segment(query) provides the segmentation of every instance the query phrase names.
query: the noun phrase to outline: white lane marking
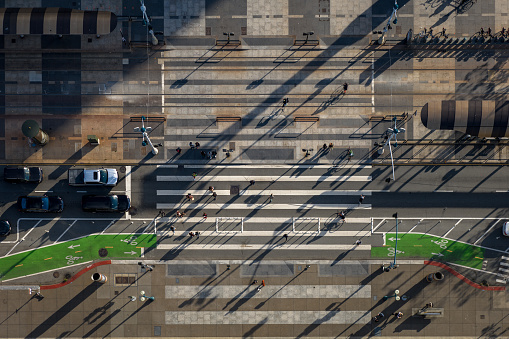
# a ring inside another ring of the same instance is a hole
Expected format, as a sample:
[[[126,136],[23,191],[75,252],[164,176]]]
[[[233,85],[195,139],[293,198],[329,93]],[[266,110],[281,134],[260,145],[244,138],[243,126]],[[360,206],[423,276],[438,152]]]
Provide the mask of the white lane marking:
[[[360,206],[357,204],[277,204],[266,202],[268,203],[256,204],[236,204],[200,203],[202,204],[193,203],[184,205],[180,203],[156,203],[156,210],[167,209],[237,209],[235,210],[244,209],[254,210],[257,209],[275,209],[273,210],[282,209],[302,210],[321,209],[371,209],[371,204],[363,204]]]
[[[374,86],[375,78],[374,74],[375,66],[375,60],[374,56],[375,52],[373,50],[371,57],[372,62],[371,66],[372,74],[371,81],[372,99],[372,113],[374,116],[375,112],[375,84]]]
[[[435,190],[432,192],[437,193],[452,193],[455,191],[451,190]]]
[[[48,191],[33,191],[36,193],[52,193],[55,191],[50,190]]]
[[[77,191],[77,193],[87,193],[87,191]]]
[[[23,238],[16,243],[8,252],[5,256],[8,256],[15,248],[18,245],[23,241],[24,241],[27,236],[42,222],[42,219],[40,219],[23,237]],[[18,219],[18,235],[19,233],[19,221],[22,219]],[[53,220],[52,218],[51,220]]]
[[[195,165],[184,165],[184,168],[217,168],[240,169],[258,169],[256,168],[265,169],[275,169],[273,168],[282,169],[296,169],[300,168],[313,169],[332,169],[355,168],[361,168],[370,169],[373,167],[370,165],[342,165],[338,166],[330,165],[233,165],[203,165],[197,164]],[[156,167],[167,168],[178,168],[178,165],[160,165]]]
[[[102,234],[110,227],[115,223],[115,220],[112,220],[105,228],[101,233]]]
[[[238,219],[226,219],[219,217],[217,218],[222,218],[220,221],[222,223],[233,222],[232,221],[240,223],[241,218],[244,224],[244,225],[252,223],[270,224],[274,223],[281,224],[292,224],[294,220],[290,217],[238,217]],[[172,223],[184,220],[193,223],[197,223],[206,224],[215,223],[216,218],[209,216],[206,220],[202,217],[185,217],[181,219],[177,218],[175,215],[156,219],[161,223]],[[366,225],[370,223],[370,218],[347,218],[346,224],[362,224]],[[343,222],[336,216],[333,220],[328,219],[325,223],[326,225],[331,224],[343,224]],[[295,219],[297,225],[302,219]],[[334,215],[337,213],[333,213]]]
[[[413,226],[407,233],[409,233],[413,231],[413,229],[414,229],[425,219],[421,219],[416,223],[417,224]]]
[[[143,229],[144,230],[140,233],[145,234],[147,229],[153,224],[154,224],[155,231],[153,232],[155,233],[157,231],[155,227],[156,227],[156,222],[157,221],[153,220],[152,221],[148,223],[148,225]],[[145,224],[145,221],[144,222]]]
[[[509,268],[509,263],[501,262],[500,261],[500,265],[504,266],[508,266]]]
[[[77,221],[76,219],[75,221],[71,223],[67,229],[57,238],[53,244],[56,244],[68,231]]]
[[[498,219],[482,236],[474,242],[474,245],[478,244],[476,243],[478,242],[487,234],[494,228],[496,224],[502,220],[503,219]]]
[[[450,229],[447,233],[442,236],[445,237],[459,224],[463,219],[461,219],[457,222],[456,223],[451,229],[450,227]]]
[[[133,203],[131,193],[132,195],[131,180],[131,176],[132,166],[126,166],[126,174],[125,178],[126,194],[131,200],[131,204]],[[125,212],[125,216],[127,220],[130,220],[131,219],[131,215],[127,212]]]
[[[180,166],[178,165],[157,165],[156,168],[177,168]]]
[[[499,193],[509,193],[509,190],[497,190],[494,192]]]
[[[371,245],[348,245],[326,244],[322,245],[310,244],[290,244],[286,243],[272,244],[237,244],[239,245],[231,244],[190,244],[180,243],[178,244],[161,244],[157,245],[157,249],[168,250],[182,250],[186,249],[193,250],[253,250],[274,249],[289,250],[340,250],[344,251],[349,250],[371,250]],[[199,239],[197,239],[192,242],[199,241]]]
[[[377,228],[378,229],[382,224],[387,219],[382,219],[373,230],[372,232],[375,232]],[[350,217],[349,220],[350,222]]]
[[[330,196],[359,195],[372,196],[373,191],[344,190],[251,190],[246,190],[240,191],[238,195],[244,195],[248,196],[259,195],[267,195],[274,194],[274,196],[292,196],[296,195],[303,196],[314,196],[325,195]],[[157,190],[157,195],[176,196],[184,196],[188,194],[197,195],[212,195],[212,193],[205,189],[200,190]],[[230,195],[230,190],[213,190],[220,196],[225,196]]]
[[[506,269],[499,267],[499,271],[505,272],[509,272],[509,269]]]
[[[289,230],[275,231],[219,231],[206,231],[200,232],[200,237],[222,237],[226,236],[237,237],[282,237],[284,233],[289,235],[288,243],[293,239],[307,238],[311,233],[317,236],[338,237],[371,237],[371,231],[324,231],[294,232]],[[169,230],[161,231],[155,233],[159,236],[164,236],[173,235],[173,232]],[[175,231],[175,237],[185,236],[190,232],[185,231]]]
[[[187,176],[157,176],[157,181],[177,181],[181,182],[202,181],[208,182],[215,181],[245,181],[248,183],[253,180],[261,182],[274,181],[290,181],[294,182],[298,181],[313,182],[332,182],[355,181],[372,181],[372,176],[325,176],[327,175],[319,176],[243,176],[197,176],[195,181],[191,174]]]

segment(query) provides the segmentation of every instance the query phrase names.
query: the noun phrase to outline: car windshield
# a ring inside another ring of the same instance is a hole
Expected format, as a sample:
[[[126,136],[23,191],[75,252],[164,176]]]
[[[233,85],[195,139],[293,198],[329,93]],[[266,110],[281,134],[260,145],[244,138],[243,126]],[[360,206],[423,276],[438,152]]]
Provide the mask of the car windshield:
[[[101,169],[100,171],[99,169],[100,177],[100,182],[104,183],[105,184],[107,183],[107,179],[108,175],[107,176],[107,171],[103,169]]]
[[[113,210],[117,210],[118,208],[118,196],[116,195],[110,197],[111,201],[111,207]]]
[[[27,181],[30,179],[30,172],[28,168],[25,168],[23,169],[24,173],[24,180]]]

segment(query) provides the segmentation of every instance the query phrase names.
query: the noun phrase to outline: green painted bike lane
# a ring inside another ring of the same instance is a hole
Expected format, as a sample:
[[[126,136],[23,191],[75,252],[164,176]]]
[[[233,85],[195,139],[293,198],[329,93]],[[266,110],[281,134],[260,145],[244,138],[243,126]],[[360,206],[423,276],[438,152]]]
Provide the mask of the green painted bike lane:
[[[0,280],[5,280],[61,268],[100,259],[104,260],[111,259],[133,259],[141,257],[143,248],[156,247],[157,236],[153,234],[96,234],[73,240],[26,251],[0,258]]]
[[[424,234],[409,233],[403,234],[398,234],[397,250],[397,254],[396,258],[419,258],[434,259],[454,263],[472,268],[481,269],[482,267],[484,255],[484,248],[435,236]],[[371,256],[376,257],[393,259],[395,250],[396,237],[396,233],[388,233],[384,235],[385,237],[385,246],[381,247],[373,247],[371,251]]]

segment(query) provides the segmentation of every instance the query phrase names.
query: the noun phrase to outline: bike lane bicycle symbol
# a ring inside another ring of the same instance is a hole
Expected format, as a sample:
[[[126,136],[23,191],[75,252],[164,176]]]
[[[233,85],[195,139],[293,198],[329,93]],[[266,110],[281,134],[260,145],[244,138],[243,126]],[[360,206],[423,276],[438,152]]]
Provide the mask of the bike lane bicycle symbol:
[[[131,237],[127,239],[128,238],[120,240],[121,241],[131,245],[136,246],[138,244],[135,240],[137,239],[137,237],[131,236]]]
[[[68,266],[69,265],[73,265],[75,261],[77,261],[83,258],[84,257],[74,257],[71,255],[67,256],[66,257]]]
[[[440,241],[436,240],[431,240],[431,242],[439,246],[443,249],[447,249],[447,246],[448,240],[442,239]]]
[[[395,254],[395,248],[391,247],[389,247],[388,250],[388,256],[394,256]],[[397,253],[398,254],[403,254],[406,252],[398,250]]]

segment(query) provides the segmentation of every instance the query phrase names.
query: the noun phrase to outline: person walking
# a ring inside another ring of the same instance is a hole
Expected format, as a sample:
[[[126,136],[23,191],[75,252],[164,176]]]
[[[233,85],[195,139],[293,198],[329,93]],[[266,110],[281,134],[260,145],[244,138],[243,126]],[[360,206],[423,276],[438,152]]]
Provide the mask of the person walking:
[[[255,181],[254,180],[250,180],[250,184],[252,187],[255,183]]]
[[[325,142],[323,145],[323,150],[326,151],[327,149],[327,145]]]
[[[206,219],[207,219],[207,214],[205,213],[203,213],[203,218]]]
[[[174,232],[171,234],[174,235],[175,235],[175,232],[176,230],[174,226],[170,226],[170,231]]]
[[[214,187],[213,186],[209,186],[208,190],[213,193],[214,191]]]
[[[178,209],[176,212],[177,219],[178,218],[182,218],[183,215],[182,214]]]
[[[286,233],[282,235],[284,236],[283,237],[285,241],[285,244],[288,240],[288,234]]]
[[[270,204],[273,200],[273,194],[270,194],[269,201]]]
[[[197,150],[198,148],[199,150],[200,144],[199,142],[195,142],[195,146]]]
[[[213,192],[212,195],[214,198],[213,200],[216,200],[217,196],[217,193],[215,192]]]
[[[288,98],[285,98],[284,97],[282,106],[283,108],[286,107],[289,101],[289,99]]]
[[[394,315],[397,319],[401,319],[403,315],[403,313],[401,312],[395,312]]]
[[[197,176],[197,173],[195,172],[193,172],[192,177],[193,175],[193,180],[194,182]]]
[[[488,27],[488,29],[487,33],[489,37],[492,37],[492,33],[491,35],[492,32],[490,27]]]
[[[479,32],[482,37],[484,36],[484,30],[482,26]]]
[[[329,150],[333,150],[334,145],[333,144],[332,142],[331,142],[328,147],[329,147]]]
[[[361,245],[362,241],[361,240],[357,240],[356,243],[357,247],[359,245]]]
[[[189,237],[192,238],[196,235],[192,232],[189,232]]]
[[[346,94],[348,89],[348,83],[345,82],[343,85],[343,94]]]
[[[362,204],[365,198],[365,196],[361,194],[360,198],[359,199],[359,206]]]
[[[190,201],[194,201],[194,196],[192,196],[189,192],[188,195],[185,197]]]
[[[201,233],[199,232],[195,232],[195,236],[196,236],[198,240]]]
[[[341,211],[337,213],[338,217],[344,222],[346,217],[345,214],[345,212],[343,211]]]
[[[195,146],[192,141],[191,143],[190,141],[189,145],[192,150],[193,148],[194,150]]]
[[[442,33],[441,33],[443,37],[447,38],[446,34],[446,30],[444,26],[442,30]]]
[[[200,153],[203,159],[204,158],[206,157],[206,153],[204,151],[200,151],[202,152]]]
[[[182,150],[179,146],[176,150],[177,155],[180,155]]]

